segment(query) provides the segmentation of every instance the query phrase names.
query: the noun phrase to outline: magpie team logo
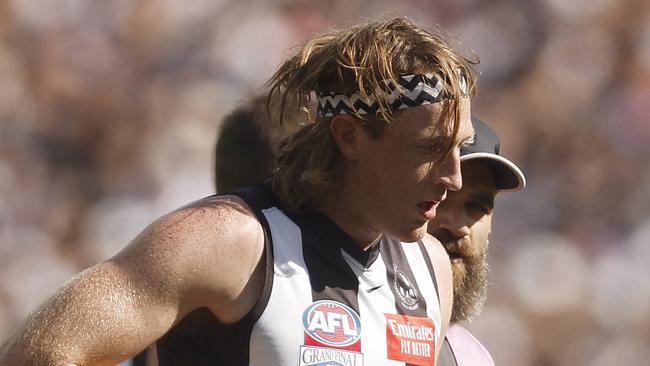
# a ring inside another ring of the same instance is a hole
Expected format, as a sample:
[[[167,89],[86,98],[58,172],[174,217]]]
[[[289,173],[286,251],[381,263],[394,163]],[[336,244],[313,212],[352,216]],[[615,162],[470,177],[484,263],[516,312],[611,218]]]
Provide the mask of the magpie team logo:
[[[305,309],[302,319],[306,344],[318,346],[357,350],[358,342],[361,335],[361,322],[357,313],[350,307],[342,303],[331,300],[321,300],[313,303]]]
[[[418,291],[413,284],[406,274],[399,270],[398,270],[396,265],[394,265],[394,271],[395,275],[393,284],[395,292],[399,298],[403,306],[409,310],[413,310],[418,307],[419,295]]]

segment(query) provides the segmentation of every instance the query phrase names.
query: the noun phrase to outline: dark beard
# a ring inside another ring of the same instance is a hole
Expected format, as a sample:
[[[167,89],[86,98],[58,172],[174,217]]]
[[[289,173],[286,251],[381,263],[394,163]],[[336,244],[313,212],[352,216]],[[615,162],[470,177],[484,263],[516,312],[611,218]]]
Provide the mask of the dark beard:
[[[489,269],[485,254],[479,258],[465,260],[464,273],[459,273],[459,269],[452,267],[454,284],[454,300],[451,318],[451,322],[457,322],[462,320],[471,321],[473,317],[479,315],[487,296]]]

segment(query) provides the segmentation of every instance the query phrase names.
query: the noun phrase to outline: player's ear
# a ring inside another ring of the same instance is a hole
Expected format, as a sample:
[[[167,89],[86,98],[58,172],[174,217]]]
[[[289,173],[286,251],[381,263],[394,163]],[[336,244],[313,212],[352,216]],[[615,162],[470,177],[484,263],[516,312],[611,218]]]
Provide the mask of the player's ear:
[[[339,150],[344,157],[353,160],[357,159],[360,148],[362,147],[363,139],[365,132],[360,120],[348,115],[338,115],[330,122],[330,130],[333,138]]]

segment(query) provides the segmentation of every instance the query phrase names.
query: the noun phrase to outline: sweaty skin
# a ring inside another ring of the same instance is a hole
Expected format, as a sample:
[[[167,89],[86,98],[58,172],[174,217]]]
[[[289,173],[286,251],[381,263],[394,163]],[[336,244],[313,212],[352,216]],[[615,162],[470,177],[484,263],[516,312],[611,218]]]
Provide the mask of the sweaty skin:
[[[0,364],[4,366],[23,365],[113,365],[135,355],[164,334],[190,311],[207,306],[223,323],[233,323],[242,318],[257,302],[264,280],[264,236],[262,227],[246,205],[235,197],[223,196],[204,199],[169,214],[154,222],[118,255],[85,271],[70,281],[41,307],[32,313],[23,327],[17,331],[0,352]],[[448,257],[440,243],[426,232],[427,218],[422,215],[419,205],[423,201],[443,199],[447,190],[460,189],[459,145],[472,134],[467,100],[461,129],[450,153],[440,163],[431,142],[450,143],[448,131],[432,129],[431,125],[440,125],[441,117],[435,106],[422,106],[404,111],[393,129],[389,126],[382,137],[372,141],[363,133],[359,123],[347,118],[338,118],[342,124],[333,123],[333,134],[345,158],[341,184],[331,188],[329,204],[323,210],[363,248],[368,248],[383,232],[404,241],[423,240],[430,254],[439,286],[442,316],[442,333],[446,330],[451,312],[451,271]],[[382,184],[371,186],[379,177]]]
[[[332,134],[343,156],[340,177],[337,181],[338,186],[324,201],[324,211],[342,228],[363,246],[373,242],[383,233],[406,242],[416,241],[423,237],[426,231],[428,220],[422,213],[420,203],[428,201],[441,202],[446,196],[447,191],[458,191],[462,185],[460,166],[460,146],[472,137],[474,133],[470,118],[470,98],[461,98],[461,123],[455,141],[451,141],[451,130],[445,120],[446,102],[405,109],[399,113],[380,138],[374,139],[362,128],[359,121],[348,116],[339,116],[332,123]],[[452,150],[441,160],[439,155],[451,142]]]
[[[201,306],[208,306],[219,319],[227,323],[236,321],[249,311],[257,299],[263,282],[261,269],[264,237],[261,226],[242,202],[232,196],[205,199],[167,215],[152,224],[118,255],[83,272],[71,280],[41,307],[32,313],[26,323],[10,340],[0,354],[0,365],[113,365],[136,354],[165,333],[176,322],[191,310]]]
[[[332,134],[343,156],[341,169],[342,173],[335,190],[336,194],[325,199],[324,211],[363,248],[367,249],[376,242],[382,233],[386,234],[405,242],[413,242],[422,239],[429,250],[440,286],[442,315],[442,335],[446,332],[452,305],[447,296],[452,293],[452,287],[445,285],[452,275],[447,254],[437,241],[426,232],[429,218],[422,213],[420,203],[428,201],[442,202],[448,191],[458,191],[462,185],[460,162],[460,147],[475,135],[470,119],[471,111],[469,98],[462,98],[459,130],[454,141],[450,141],[453,133],[444,119],[446,106],[444,102],[404,110],[397,115],[392,125],[385,130],[380,138],[374,139],[364,130],[358,120],[345,116],[338,116],[332,123]],[[452,149],[440,160],[439,153],[451,144]],[[437,346],[436,355],[439,354],[441,343]]]

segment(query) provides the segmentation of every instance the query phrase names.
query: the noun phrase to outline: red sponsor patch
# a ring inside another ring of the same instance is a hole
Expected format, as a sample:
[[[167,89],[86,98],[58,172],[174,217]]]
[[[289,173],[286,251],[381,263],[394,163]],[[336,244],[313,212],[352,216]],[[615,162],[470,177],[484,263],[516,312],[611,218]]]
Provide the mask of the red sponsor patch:
[[[425,366],[434,365],[435,355],[435,326],[432,319],[427,318],[402,315],[390,314],[385,313],[386,321],[387,353],[387,357],[392,360],[401,361],[412,364]]]

